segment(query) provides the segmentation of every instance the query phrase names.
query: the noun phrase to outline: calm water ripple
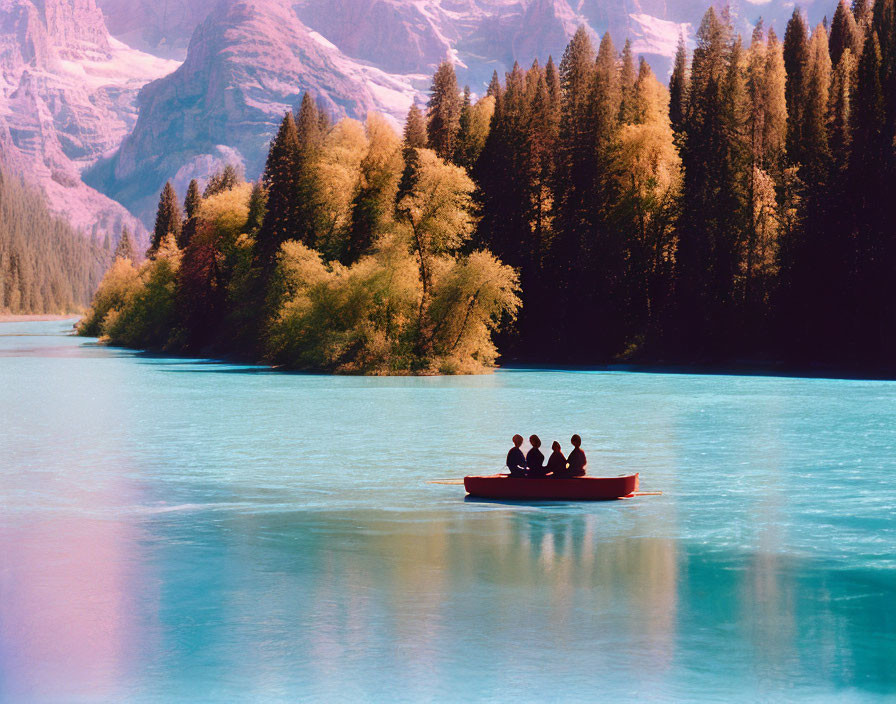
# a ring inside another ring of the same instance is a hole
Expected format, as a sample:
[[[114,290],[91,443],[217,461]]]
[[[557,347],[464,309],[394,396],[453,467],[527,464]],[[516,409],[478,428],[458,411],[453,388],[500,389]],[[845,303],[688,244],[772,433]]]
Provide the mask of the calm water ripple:
[[[65,335],[70,322],[0,324],[0,698],[3,702],[530,701],[896,701],[896,382],[516,370],[472,378],[376,379],[280,374],[253,367],[137,354]],[[642,488],[665,494],[614,503],[526,505],[465,500],[462,488],[426,482],[500,469],[507,439],[517,431],[567,443],[572,431],[584,436],[592,473],[642,472]]]

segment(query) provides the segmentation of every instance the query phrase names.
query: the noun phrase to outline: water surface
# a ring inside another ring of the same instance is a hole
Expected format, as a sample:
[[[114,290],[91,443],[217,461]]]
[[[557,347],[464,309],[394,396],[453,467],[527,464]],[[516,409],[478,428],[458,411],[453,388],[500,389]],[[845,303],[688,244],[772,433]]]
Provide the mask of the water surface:
[[[108,348],[66,334],[71,322],[0,324],[0,700],[5,702],[462,701],[896,701],[896,385],[892,382],[518,370],[471,378],[341,378],[273,373],[263,369],[155,356]],[[573,431],[583,435],[592,473],[642,472],[642,487],[664,495],[610,503],[528,505],[465,501],[462,488],[427,481],[495,471],[502,465],[507,438],[518,432],[565,443]]]

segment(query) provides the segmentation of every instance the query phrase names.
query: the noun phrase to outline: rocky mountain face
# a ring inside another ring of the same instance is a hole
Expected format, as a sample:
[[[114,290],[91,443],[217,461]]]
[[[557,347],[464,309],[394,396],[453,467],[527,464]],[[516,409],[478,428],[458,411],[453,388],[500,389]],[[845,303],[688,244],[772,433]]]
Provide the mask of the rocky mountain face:
[[[119,229],[124,222],[138,229],[140,224],[118,203],[83,184],[80,172],[106,153],[115,149],[136,122],[135,98],[141,85],[175,68],[171,63],[135,52],[108,35],[101,12],[93,0],[0,0],[0,158],[9,166],[21,172],[46,193],[51,208],[67,216],[73,225],[97,236]]]
[[[297,105],[304,91],[310,91],[333,119],[348,115],[363,118],[371,109],[393,116],[397,125],[427,82],[427,77],[395,75],[351,58],[300,20],[289,0],[236,0],[220,4],[194,32],[185,62],[176,72],[145,87],[139,97],[140,119],[115,156],[97,165],[87,176],[89,182],[126,205],[147,222],[151,219],[161,185],[170,177],[181,194],[192,177],[203,178],[226,162],[241,165],[249,177],[257,177],[263,167],[268,144],[285,112]]]
[[[96,0],[104,15],[107,27],[114,36],[134,48],[166,58],[184,59],[193,32],[215,7],[219,0]]]

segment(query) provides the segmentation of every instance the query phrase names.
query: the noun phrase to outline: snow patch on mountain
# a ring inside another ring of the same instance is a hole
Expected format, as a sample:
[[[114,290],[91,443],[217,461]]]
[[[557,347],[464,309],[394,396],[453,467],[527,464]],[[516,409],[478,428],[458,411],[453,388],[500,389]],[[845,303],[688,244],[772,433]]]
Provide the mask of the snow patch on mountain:
[[[681,23],[665,20],[642,13],[631,13],[630,17],[633,22],[632,29],[632,50],[637,54],[656,55],[673,58],[681,36],[688,37],[692,31],[690,22]]]
[[[142,86],[177,69],[178,63],[143,54],[110,37],[94,0],[0,0],[0,134],[3,146],[2,159],[45,193],[49,206],[83,231],[100,238],[107,231],[116,231],[125,223],[139,230],[141,225],[119,204],[87,186],[81,179],[81,172],[105,154],[115,150],[137,120],[136,96]]]

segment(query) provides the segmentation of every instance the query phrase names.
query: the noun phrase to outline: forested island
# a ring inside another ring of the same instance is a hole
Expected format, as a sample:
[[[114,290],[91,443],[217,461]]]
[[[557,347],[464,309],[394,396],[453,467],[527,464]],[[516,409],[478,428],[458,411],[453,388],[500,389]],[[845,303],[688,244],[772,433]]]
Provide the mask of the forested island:
[[[248,184],[232,166],[215,175],[203,190],[193,181],[182,206],[170,182],[161,197],[148,260],[139,265],[123,245],[79,330],[130,347],[236,355],[294,368],[353,373],[464,373],[488,369],[497,358],[581,364],[619,362],[713,365],[748,360],[804,367],[819,364],[861,369],[891,369],[896,330],[896,235],[888,199],[896,173],[896,0],[841,0],[830,21],[811,29],[795,10],[782,40],[759,21],[748,41],[735,32],[727,11],[707,10],[690,56],[682,39],[667,89],[644,60],[636,61],[628,41],[619,52],[607,34],[596,48],[584,28],[575,34],[557,67],[552,59],[494,78],[482,98],[460,90],[450,62],[437,68],[425,112],[413,105],[401,137],[379,115],[332,124],[307,93],[296,115],[287,114],[272,144],[262,179]]]

